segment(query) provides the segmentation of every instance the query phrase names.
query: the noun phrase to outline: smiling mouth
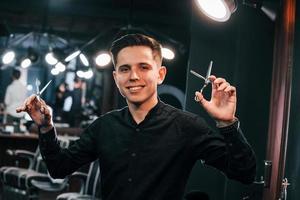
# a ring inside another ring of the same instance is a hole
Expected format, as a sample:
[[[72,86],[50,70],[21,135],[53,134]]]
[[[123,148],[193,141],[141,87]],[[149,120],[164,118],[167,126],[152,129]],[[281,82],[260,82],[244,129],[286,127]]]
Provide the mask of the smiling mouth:
[[[135,92],[139,91],[143,88],[145,87],[143,86],[131,86],[126,88],[131,92]]]

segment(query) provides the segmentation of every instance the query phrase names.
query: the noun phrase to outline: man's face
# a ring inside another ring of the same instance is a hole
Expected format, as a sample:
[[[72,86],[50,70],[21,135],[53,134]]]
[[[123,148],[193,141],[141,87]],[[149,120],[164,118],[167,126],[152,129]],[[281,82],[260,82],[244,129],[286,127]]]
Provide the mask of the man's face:
[[[127,47],[123,49],[118,53],[115,66],[115,70],[113,73],[116,85],[119,89],[120,93],[125,97],[128,103],[139,105],[145,103],[151,105],[151,102],[155,102],[157,99],[157,86],[163,82],[166,72],[166,68],[160,65],[159,58],[154,56],[151,48],[144,46],[133,46],[131,47]]]

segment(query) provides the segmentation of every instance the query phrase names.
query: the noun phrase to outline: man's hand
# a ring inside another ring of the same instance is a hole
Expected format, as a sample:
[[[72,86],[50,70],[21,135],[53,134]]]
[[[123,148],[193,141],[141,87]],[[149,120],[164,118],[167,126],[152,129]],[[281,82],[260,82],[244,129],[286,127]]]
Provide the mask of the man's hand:
[[[211,117],[220,122],[227,122],[229,123],[235,120],[236,104],[237,101],[236,96],[236,89],[235,87],[230,85],[225,79],[221,78],[217,78],[213,75],[209,77],[212,85],[212,91],[211,98],[209,101],[205,99],[201,93],[197,91],[195,94],[199,100],[200,105],[201,104]]]
[[[44,100],[42,100],[39,96],[33,95],[31,95],[31,96],[27,98],[22,106],[16,109],[16,112],[27,112],[35,123],[40,127],[49,130],[53,127],[52,117],[51,112],[49,108],[46,104]]]

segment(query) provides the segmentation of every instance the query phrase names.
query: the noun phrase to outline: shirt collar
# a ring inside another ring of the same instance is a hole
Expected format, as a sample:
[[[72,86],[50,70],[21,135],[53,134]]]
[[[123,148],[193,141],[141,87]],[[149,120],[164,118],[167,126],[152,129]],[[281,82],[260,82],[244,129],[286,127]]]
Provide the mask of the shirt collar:
[[[152,116],[155,116],[165,104],[158,98],[158,102],[157,103],[148,113],[145,118],[139,125],[143,124],[147,122],[148,120],[152,118]],[[130,124],[135,125],[133,126],[137,126],[138,125],[134,120],[130,112],[128,107],[127,107],[125,115],[126,117],[126,119],[128,119]]]

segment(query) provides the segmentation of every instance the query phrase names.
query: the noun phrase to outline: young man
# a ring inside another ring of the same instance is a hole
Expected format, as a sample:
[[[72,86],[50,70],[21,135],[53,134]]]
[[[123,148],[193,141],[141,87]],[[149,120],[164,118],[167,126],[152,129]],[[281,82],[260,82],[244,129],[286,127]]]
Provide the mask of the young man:
[[[101,168],[102,194],[102,200],[178,200],[182,199],[186,184],[191,170],[197,160],[201,159],[208,165],[212,166],[222,171],[230,178],[246,183],[251,183],[255,175],[256,165],[254,153],[244,137],[239,126],[239,122],[235,116],[236,102],[236,89],[222,78],[210,77],[212,84],[212,96],[210,101],[205,100],[200,92],[196,92],[199,102],[216,121],[221,133],[213,133],[201,117],[176,109],[160,101],[157,95],[157,86],[163,82],[166,74],[166,68],[162,65],[161,45],[153,39],[140,34],[131,34],[121,37],[112,44],[111,51],[115,68],[113,75],[117,86],[129,105],[122,109],[110,112],[100,117],[89,126],[75,143],[67,149],[61,149],[57,142],[55,130],[51,119],[51,115],[44,101],[32,96],[26,100],[24,105],[18,109],[19,112],[24,111],[28,112],[40,128],[40,147],[43,158],[46,162],[50,173],[54,178],[62,178],[70,174],[86,163],[99,159]]]

